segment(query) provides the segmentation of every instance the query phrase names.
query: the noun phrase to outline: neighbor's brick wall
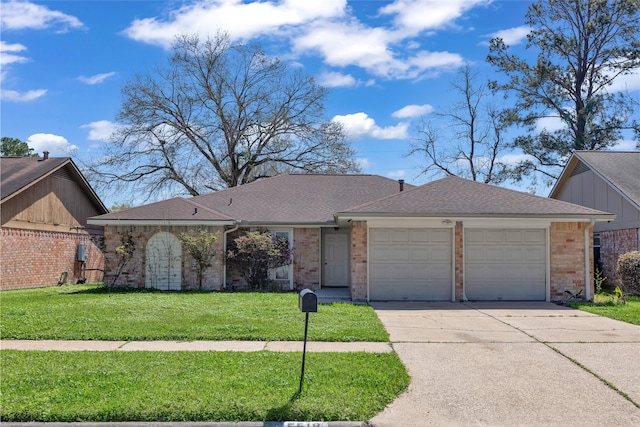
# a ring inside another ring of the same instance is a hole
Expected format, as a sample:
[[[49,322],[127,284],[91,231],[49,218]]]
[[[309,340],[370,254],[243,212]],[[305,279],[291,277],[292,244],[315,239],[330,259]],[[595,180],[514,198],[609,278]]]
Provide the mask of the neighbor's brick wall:
[[[305,228],[303,229],[293,229],[293,246],[294,262],[292,267],[294,274],[294,285],[298,288],[320,289],[320,228]]]
[[[84,244],[87,257],[86,283],[93,283],[102,281],[102,271],[104,264],[102,253],[98,246],[100,236],[92,237],[86,234],[48,231],[28,230],[2,227],[0,233],[0,257],[1,261],[0,276],[0,289],[20,289],[51,286],[57,285],[63,271],[67,271],[67,283],[75,284],[83,275],[81,268],[82,264],[76,260],[78,244]]]
[[[636,228],[633,229],[627,229],[611,231],[604,231],[600,232],[600,241],[601,247],[600,251],[603,270],[604,274],[608,279],[605,285],[610,286],[614,286],[617,280],[616,268],[619,255],[629,252],[640,250],[639,246],[640,230]]]
[[[180,233],[189,231],[191,227],[181,226],[139,226],[135,227],[125,226],[106,226],[104,231],[105,237],[105,285],[145,288],[145,250],[147,243],[152,236],[160,231],[169,232],[178,237]],[[198,227],[205,228],[210,232],[217,233],[216,254],[211,266],[206,270],[203,282],[203,289],[212,290],[221,289],[223,278],[222,274],[223,256],[223,227],[212,227]],[[198,289],[197,269],[194,261],[183,249],[181,262],[182,278],[182,290]],[[116,252],[116,248],[122,245],[122,237],[130,234],[135,244],[135,250],[132,257],[124,266],[120,275],[116,278],[119,262],[119,258]]]
[[[582,288],[585,296],[585,239],[584,230],[590,225],[586,223],[552,223],[550,229],[550,297],[552,301],[561,299],[566,296],[563,291],[567,290],[575,294]],[[590,295],[593,296],[593,265],[591,252],[592,242],[588,246],[590,253],[590,272],[589,277]],[[589,230],[591,241],[593,237],[592,230]]]
[[[351,296],[353,301],[361,301],[367,299],[367,273],[368,269],[367,262],[367,225],[366,221],[352,221],[351,238]]]

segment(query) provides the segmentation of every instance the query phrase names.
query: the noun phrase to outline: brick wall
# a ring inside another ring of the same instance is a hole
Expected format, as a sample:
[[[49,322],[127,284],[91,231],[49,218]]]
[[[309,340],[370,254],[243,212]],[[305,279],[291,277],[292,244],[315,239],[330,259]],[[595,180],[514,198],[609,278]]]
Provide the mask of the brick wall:
[[[145,288],[145,248],[150,238],[155,234],[161,231],[170,232],[177,237],[180,233],[189,231],[191,227],[177,226],[139,226],[135,227],[123,226],[106,226],[104,231],[105,237],[105,284],[109,286],[125,286],[139,288]],[[212,265],[206,270],[203,280],[203,289],[212,290],[221,289],[223,278],[222,274],[223,258],[223,227],[198,227],[204,228],[213,233],[217,233],[216,252]],[[181,264],[182,290],[198,289],[197,267],[194,260],[183,250],[181,255]],[[127,259],[126,263],[121,262],[122,258],[116,252],[116,248],[123,244],[123,238],[127,239],[129,235],[134,243],[134,250],[132,256]]]
[[[572,223],[552,223],[550,230],[550,297],[551,301],[562,299],[565,295],[563,291],[567,290],[575,294],[582,289],[585,295],[585,242],[584,231],[589,225],[585,223]],[[591,297],[593,294],[593,281],[591,278],[588,283]],[[589,277],[593,278],[593,267],[591,267]],[[590,242],[588,251],[591,251],[592,244]],[[590,262],[590,266],[594,264]]]
[[[352,300],[357,301],[367,300],[367,273],[368,269],[367,262],[367,223],[364,221],[352,221],[351,238],[351,292]]]
[[[92,237],[86,234],[17,229],[3,227],[0,232],[0,256],[1,260],[0,277],[0,289],[20,289],[51,286],[57,285],[63,271],[67,273],[67,283],[77,283],[79,279],[83,278],[82,263],[76,261],[78,244],[84,244],[87,260],[86,283],[93,283],[102,281],[103,257],[98,245],[99,236]]]
[[[639,235],[640,229],[627,229],[611,231],[606,231],[600,232],[600,240],[601,248],[600,250],[603,272],[607,279],[604,286],[615,286],[617,279],[616,269],[618,257],[622,254],[633,251],[640,250],[639,245]]]
[[[293,236],[293,244],[294,262],[293,266],[294,276],[294,285],[298,288],[320,289],[320,228],[305,228],[303,229],[294,229]]]

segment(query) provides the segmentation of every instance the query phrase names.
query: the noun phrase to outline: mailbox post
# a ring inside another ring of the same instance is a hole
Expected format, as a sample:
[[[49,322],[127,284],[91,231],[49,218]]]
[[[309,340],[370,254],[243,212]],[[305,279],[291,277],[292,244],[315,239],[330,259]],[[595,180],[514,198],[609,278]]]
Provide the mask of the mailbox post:
[[[317,312],[317,295],[312,291],[308,289],[305,289],[300,292],[299,297],[299,307],[302,312],[305,313],[305,322],[304,339],[303,348],[302,365],[299,389],[298,394],[301,394],[303,385],[305,365],[306,350],[309,315],[310,312]]]

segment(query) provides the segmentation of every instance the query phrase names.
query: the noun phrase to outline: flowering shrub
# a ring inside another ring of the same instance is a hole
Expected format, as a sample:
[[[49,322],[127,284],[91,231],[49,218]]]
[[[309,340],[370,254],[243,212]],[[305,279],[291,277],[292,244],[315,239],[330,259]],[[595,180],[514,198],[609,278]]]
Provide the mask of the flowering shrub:
[[[232,241],[226,255],[229,264],[238,270],[240,274],[245,280],[251,290],[265,290],[269,288],[270,282],[270,271],[277,268],[291,263],[291,251],[289,247],[289,243],[285,237],[277,237],[267,230],[261,229],[255,231],[248,231]]]

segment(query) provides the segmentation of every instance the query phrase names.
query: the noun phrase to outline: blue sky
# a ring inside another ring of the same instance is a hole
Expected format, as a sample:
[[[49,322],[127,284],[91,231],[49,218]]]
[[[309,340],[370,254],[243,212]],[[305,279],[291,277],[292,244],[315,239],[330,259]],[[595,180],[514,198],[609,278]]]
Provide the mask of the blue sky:
[[[523,23],[530,1],[452,0],[273,0],[253,1],[229,0],[154,1],[51,0],[47,1],[1,1],[1,134],[26,141],[39,152],[47,149],[54,156],[72,156],[79,163],[100,155],[101,148],[114,128],[116,115],[121,102],[120,87],[137,73],[146,73],[165,61],[175,34],[197,32],[202,34],[226,31],[236,40],[262,43],[267,53],[281,58],[315,76],[319,82],[331,89],[326,105],[326,116],[345,125],[363,171],[419,184],[434,179],[432,175],[419,175],[427,161],[417,155],[407,157],[416,128],[422,120],[452,104],[450,83],[459,67],[469,63],[482,79],[494,77],[493,70],[485,61],[490,37],[499,35],[519,53],[523,55],[527,30]],[[640,79],[637,75],[621,83],[636,94],[640,93]],[[621,141],[619,149],[633,149],[632,141]],[[505,153],[507,162],[517,159],[519,153]]]

